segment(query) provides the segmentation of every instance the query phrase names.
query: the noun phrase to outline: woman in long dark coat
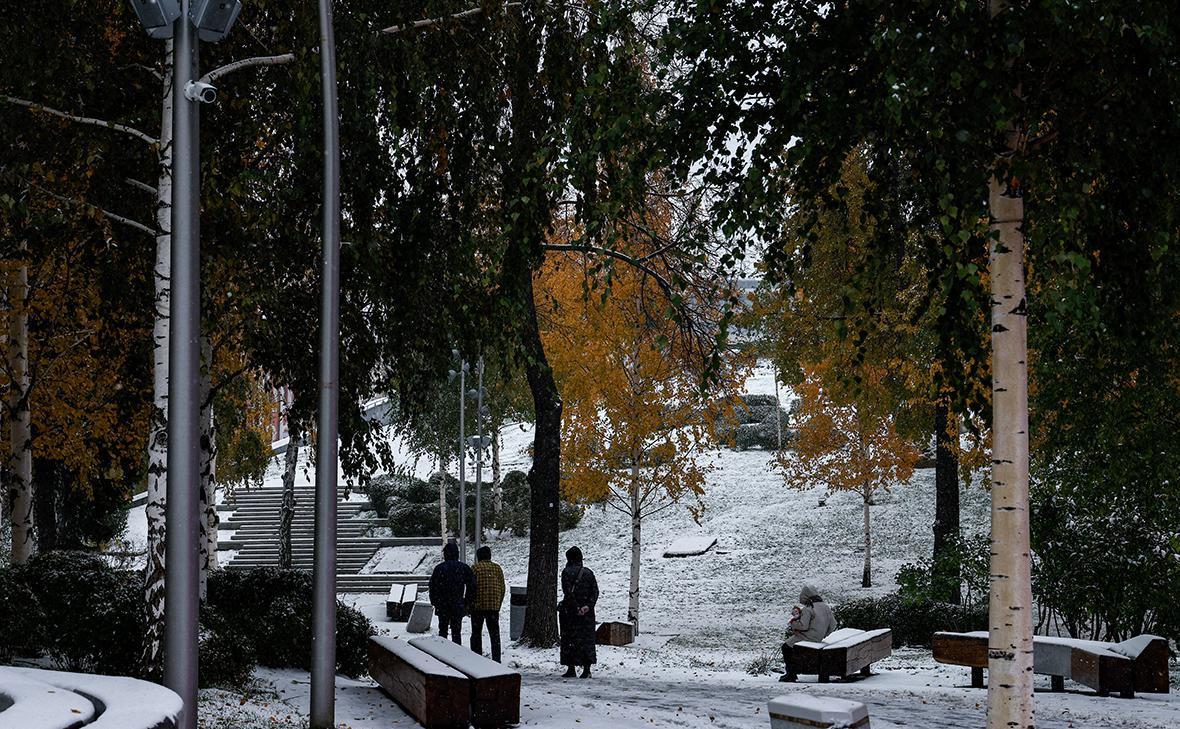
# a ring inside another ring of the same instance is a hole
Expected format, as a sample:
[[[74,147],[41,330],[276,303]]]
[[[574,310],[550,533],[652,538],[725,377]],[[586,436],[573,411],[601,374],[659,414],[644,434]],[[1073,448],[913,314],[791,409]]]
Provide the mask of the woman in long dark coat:
[[[566,551],[567,563],[562,572],[561,579],[563,598],[559,605],[560,651],[560,662],[569,668],[562,676],[570,679],[575,676],[575,667],[582,666],[581,678],[591,678],[590,666],[596,663],[596,621],[594,609],[599,593],[595,577],[591,570],[583,566],[583,557],[579,548],[575,546]]]

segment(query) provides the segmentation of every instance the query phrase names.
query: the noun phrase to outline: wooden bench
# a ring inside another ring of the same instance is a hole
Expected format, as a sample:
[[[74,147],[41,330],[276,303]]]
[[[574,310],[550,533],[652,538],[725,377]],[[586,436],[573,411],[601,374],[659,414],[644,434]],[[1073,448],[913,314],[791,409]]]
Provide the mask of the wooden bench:
[[[845,628],[834,632],[821,642],[804,641],[795,644],[793,648],[793,668],[796,673],[817,675],[820,683],[827,683],[830,676],[847,677],[859,672],[863,675],[870,675],[870,667],[872,663],[890,656],[892,651],[892,637],[890,629],[878,629],[866,631],[850,628]]]
[[[1132,698],[1135,691],[1154,693],[1168,693],[1168,648],[1166,639],[1149,635],[1142,635],[1120,643],[1114,643],[1034,635],[1034,673],[1051,676],[1052,691],[1063,691],[1066,677],[1089,687],[1104,696],[1113,693]],[[971,667],[972,687],[983,688],[983,672],[988,663],[988,633],[983,630],[969,633],[938,632],[933,637],[934,660],[944,663]]]
[[[389,619],[395,622],[406,622],[409,618],[418,594],[418,584],[392,584],[386,602],[386,612]]]
[[[409,644],[469,678],[471,722],[476,728],[499,727],[520,723],[520,701],[521,675],[452,641],[435,636],[410,639]]]
[[[596,629],[596,644],[606,646],[625,646],[634,642],[634,630],[631,623],[619,622],[604,622]]]
[[[371,636],[369,643],[369,672],[372,678],[401,706],[427,729],[468,729],[470,714],[470,681],[465,675],[405,641],[382,636]]]

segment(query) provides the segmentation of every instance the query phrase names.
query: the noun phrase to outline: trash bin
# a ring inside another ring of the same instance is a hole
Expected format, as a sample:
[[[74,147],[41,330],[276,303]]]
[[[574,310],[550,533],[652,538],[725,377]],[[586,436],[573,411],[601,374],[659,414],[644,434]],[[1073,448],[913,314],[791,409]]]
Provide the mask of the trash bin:
[[[510,586],[510,622],[509,639],[515,641],[519,639],[523,631],[527,601],[527,587],[523,586]]]

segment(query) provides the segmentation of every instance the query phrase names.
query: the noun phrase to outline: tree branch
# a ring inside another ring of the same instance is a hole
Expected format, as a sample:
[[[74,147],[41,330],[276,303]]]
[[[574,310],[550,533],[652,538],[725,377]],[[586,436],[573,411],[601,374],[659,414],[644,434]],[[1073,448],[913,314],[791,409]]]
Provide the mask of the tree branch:
[[[148,193],[153,196],[157,196],[158,192],[157,188],[147,183],[128,177],[123,181],[127,184]]]
[[[261,56],[244,59],[227,64],[209,72],[200,78],[200,82],[212,84],[217,79],[238,70],[249,67],[283,65],[291,62],[295,59],[293,52],[270,56]]]
[[[120,223],[144,232],[154,237],[158,234],[154,229],[139,222],[114,213],[91,203],[64,196],[51,191],[34,184],[30,184],[30,188],[66,204],[82,206],[98,212],[114,222]]]
[[[129,126],[105,120],[71,114],[34,102],[6,95],[0,95],[0,99],[16,105],[26,107],[36,112],[42,112],[81,124],[103,127],[122,132],[137,138],[151,145],[159,145],[159,139]]]
[[[543,244],[543,250],[572,252],[593,253],[608,256],[624,262],[653,277],[664,291],[670,300],[674,298],[674,294],[671,284],[660,274],[642,261],[619,251],[607,248],[582,244]]]
[[[415,21],[401,25],[391,26],[381,30],[379,34],[393,34],[405,31],[436,26],[448,21],[457,20],[484,13],[484,7],[475,7],[452,15]],[[520,2],[505,3],[504,8],[519,6]]]

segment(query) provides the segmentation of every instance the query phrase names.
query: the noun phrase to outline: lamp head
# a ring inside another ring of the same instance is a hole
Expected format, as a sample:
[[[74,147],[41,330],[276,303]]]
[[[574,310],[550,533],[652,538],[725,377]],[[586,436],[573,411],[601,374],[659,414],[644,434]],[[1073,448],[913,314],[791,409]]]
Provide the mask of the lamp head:
[[[181,12],[179,0],[131,0],[132,6],[150,38],[161,39],[173,38],[174,24]]]
[[[192,0],[189,13],[191,21],[197,30],[199,39],[205,42],[218,42],[227,36],[241,10],[241,0]]]

